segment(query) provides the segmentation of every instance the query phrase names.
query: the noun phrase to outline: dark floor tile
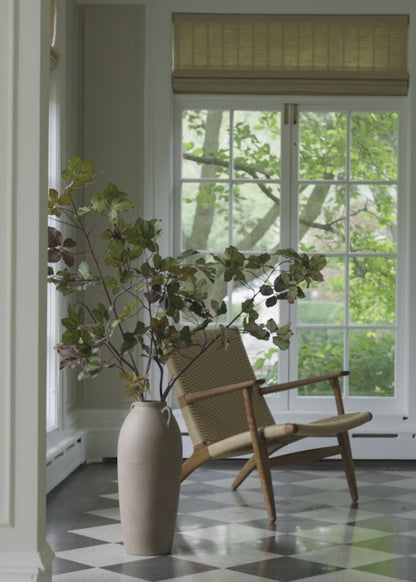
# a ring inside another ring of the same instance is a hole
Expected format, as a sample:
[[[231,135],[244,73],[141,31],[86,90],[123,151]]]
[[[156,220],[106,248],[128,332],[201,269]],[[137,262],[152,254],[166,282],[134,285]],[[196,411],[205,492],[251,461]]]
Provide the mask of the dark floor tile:
[[[207,480],[206,482],[201,482],[185,484],[181,484],[181,495],[191,496],[206,495],[212,495],[218,493],[226,493],[232,491],[231,486],[231,479],[229,486],[218,486]]]
[[[229,569],[234,571],[278,581],[287,582],[304,578],[316,576],[318,581],[318,576],[341,570],[340,568],[333,566],[326,565],[290,557],[285,557],[267,560],[260,562],[247,564],[231,568]]]
[[[306,496],[311,494],[315,494],[321,491],[315,487],[308,487],[306,481],[304,485],[299,485],[295,483],[278,483],[274,484],[274,491],[276,499],[276,505],[283,502],[284,506],[291,498],[298,496]]]
[[[360,496],[364,497],[365,496],[382,499],[395,498],[401,495],[409,495],[411,492],[411,490],[407,488],[397,487],[389,485],[377,484],[373,484],[375,485],[360,486],[359,491]]]
[[[414,503],[407,500],[401,500],[399,496],[397,499],[390,499],[368,500],[359,502],[359,508],[365,511],[372,511],[377,513],[394,514],[398,514],[412,512],[416,511],[416,502]]]
[[[361,571],[377,574],[392,578],[396,581],[416,582],[416,558],[404,557],[385,561],[360,567],[354,569]]]
[[[288,470],[276,468],[272,470],[272,478],[274,483],[278,485],[281,483],[297,483],[301,484],[305,483],[307,486],[307,481],[311,480],[315,480],[321,476],[313,472],[307,472]]]
[[[76,572],[82,570],[86,570],[90,569],[89,566],[72,561],[59,558],[55,557],[52,564],[52,575],[55,575],[72,572]]]
[[[403,475],[399,473],[395,474],[390,472],[389,473],[381,471],[370,471],[366,472],[357,472],[357,483],[375,483],[377,484],[387,482],[393,483],[395,480],[399,481],[404,479]]]
[[[47,534],[47,541],[54,552],[55,552],[86,547],[94,545],[94,546],[107,543],[93,538],[75,534],[64,530],[54,530]]]
[[[171,556],[163,556],[132,562],[124,563],[107,567],[104,569],[114,572],[147,580],[150,582],[156,582],[182,576],[190,576],[215,569],[213,567],[198,563],[174,558]]]

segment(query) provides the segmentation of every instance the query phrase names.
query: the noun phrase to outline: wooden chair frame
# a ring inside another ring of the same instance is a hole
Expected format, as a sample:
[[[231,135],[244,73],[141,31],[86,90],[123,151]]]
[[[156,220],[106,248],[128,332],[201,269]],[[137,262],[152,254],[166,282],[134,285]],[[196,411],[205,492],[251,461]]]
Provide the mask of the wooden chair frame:
[[[354,502],[358,500],[358,493],[348,431],[344,429],[340,432],[335,434],[339,445],[327,446],[269,458],[274,452],[293,441],[310,435],[302,433],[302,428],[311,425],[300,425],[296,423],[285,423],[283,430],[285,435],[295,437],[288,442],[283,439],[281,443],[268,444],[263,434],[262,428],[258,427],[252,403],[252,390],[256,387],[263,396],[272,393],[281,392],[324,381],[328,381],[333,390],[338,416],[344,416],[345,414],[339,381],[340,377],[348,375],[347,370],[342,372],[323,375],[270,386],[262,388],[259,381],[253,380],[241,383],[228,385],[199,392],[184,394],[178,397],[178,402],[181,408],[202,400],[237,391],[242,392],[248,426],[250,431],[253,454],[240,471],[232,485],[233,490],[237,489],[253,470],[257,467],[267,512],[270,522],[274,522],[276,518],[276,513],[271,474],[271,467],[288,465],[308,462],[340,454],[342,459],[344,469],[351,497]],[[182,464],[182,481],[205,462],[212,458],[206,444],[200,443],[194,447],[194,453]],[[358,424],[371,420],[371,414],[367,413],[367,419]]]

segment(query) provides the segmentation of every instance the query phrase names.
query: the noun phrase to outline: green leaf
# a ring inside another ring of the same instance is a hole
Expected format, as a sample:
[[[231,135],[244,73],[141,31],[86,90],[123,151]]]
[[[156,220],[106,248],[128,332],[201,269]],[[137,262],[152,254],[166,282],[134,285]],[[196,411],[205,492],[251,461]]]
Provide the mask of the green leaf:
[[[91,274],[89,266],[87,262],[83,261],[79,264],[78,269],[78,275],[83,279],[87,279],[91,278]]]
[[[65,345],[69,345],[76,344],[79,340],[81,336],[80,330],[76,329],[72,329],[74,330],[69,330],[65,331],[62,335],[62,341]]]
[[[69,330],[76,330],[78,327],[78,321],[75,319],[70,317],[66,317],[61,320],[62,325]]]
[[[68,313],[69,317],[76,321],[80,323],[83,323],[85,319],[85,316],[83,308],[78,305],[74,304],[70,304],[68,307]]]
[[[278,327],[278,326],[275,320],[271,318],[267,321],[266,325],[267,329],[271,332],[273,333],[277,331]]]
[[[120,320],[124,320],[130,316],[133,311],[139,303],[139,300],[137,299],[124,307],[124,308],[120,315]]]
[[[123,354],[126,353],[131,352],[136,346],[138,342],[137,338],[131,333],[127,333],[123,335],[124,340],[121,347],[121,351]]]
[[[67,206],[71,204],[72,200],[72,196],[70,192],[66,192],[60,196],[58,202],[59,205],[62,206]]]
[[[109,313],[106,307],[101,303],[99,303],[97,307],[92,310],[92,312],[97,321],[101,322],[99,323],[104,323],[108,321],[109,319]]]

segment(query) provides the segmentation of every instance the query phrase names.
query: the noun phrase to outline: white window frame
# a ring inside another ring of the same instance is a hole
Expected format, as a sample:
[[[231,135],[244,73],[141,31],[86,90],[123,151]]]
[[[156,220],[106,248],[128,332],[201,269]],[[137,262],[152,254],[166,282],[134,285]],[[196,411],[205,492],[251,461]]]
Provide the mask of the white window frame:
[[[405,217],[409,190],[406,184],[405,152],[406,136],[406,99],[400,98],[331,98],[293,98],[289,99],[301,109],[303,105],[307,111],[399,111],[399,159],[398,246],[397,280],[402,282],[406,277],[406,254],[405,242],[408,235],[401,216]],[[214,110],[281,110],[288,101],[288,97],[200,96],[177,95],[174,99],[174,128],[174,177],[174,253],[180,253],[181,221],[181,172],[182,150],[181,119],[183,110],[209,109]],[[407,286],[401,284],[397,289],[397,317],[396,384],[395,397],[367,397],[345,396],[345,405],[350,410],[371,410],[376,413],[382,413],[387,409],[398,418],[408,415],[408,389],[409,383],[406,377],[406,348],[409,331],[404,306],[408,300],[406,293]],[[272,411],[281,415],[283,411],[298,414],[320,413],[328,405],[332,405],[332,399],[324,396],[297,396],[297,391],[291,391],[283,395],[269,397],[269,404]],[[281,241],[281,248],[294,246],[297,234],[298,222],[296,197],[291,195],[291,189],[297,188],[296,177],[287,175],[288,163],[286,169],[282,163],[282,183],[281,216],[291,216],[291,223],[286,235]],[[297,350],[279,353],[281,363],[279,367],[280,381],[297,379],[297,360],[293,355]],[[283,304],[282,309],[283,320],[296,321],[296,304],[292,306]],[[286,135],[285,151],[290,138],[296,137]],[[289,375],[285,374],[285,367]],[[291,340],[296,341],[296,336]]]

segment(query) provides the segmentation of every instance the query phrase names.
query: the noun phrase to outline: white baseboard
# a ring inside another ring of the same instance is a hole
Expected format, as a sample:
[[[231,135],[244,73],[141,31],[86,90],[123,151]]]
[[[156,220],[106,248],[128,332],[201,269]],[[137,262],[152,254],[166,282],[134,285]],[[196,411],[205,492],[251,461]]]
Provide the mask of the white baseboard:
[[[85,437],[81,431],[77,431],[73,436],[66,438],[48,451],[47,458],[46,472],[47,482],[47,494],[61,482],[80,465],[85,462],[85,453],[84,449],[85,441]]]
[[[14,551],[0,552],[0,582],[50,582],[52,578],[51,567],[54,554],[48,543],[45,542],[39,552],[33,551]]]

